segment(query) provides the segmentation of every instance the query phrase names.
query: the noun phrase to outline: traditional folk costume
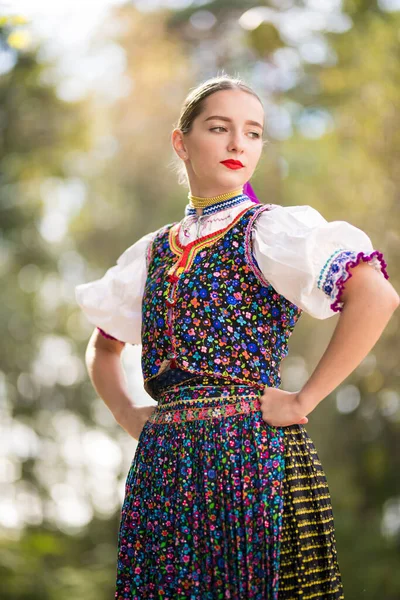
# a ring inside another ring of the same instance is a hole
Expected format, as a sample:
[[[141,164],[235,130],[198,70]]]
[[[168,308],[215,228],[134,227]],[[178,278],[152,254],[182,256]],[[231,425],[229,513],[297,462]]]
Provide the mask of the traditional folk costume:
[[[342,309],[341,292],[351,267],[364,260],[388,279],[382,253],[374,249],[366,233],[345,221],[327,222],[317,210],[306,205],[284,207],[272,204],[258,204],[241,188],[207,201],[190,195],[184,218],[147,234],[127,249],[101,279],[77,286],[76,299],[90,321],[105,335],[132,344],[142,344],[142,370],[146,392],[159,403],[141,432],[127,480],[119,533],[116,600],[130,599],[211,600],[330,600],[344,598],[337,553],[332,509],[327,480],[315,448],[303,424],[276,428],[263,421],[259,398],[266,386],[280,387],[280,363],[288,352],[288,340],[303,310],[318,319],[327,319]],[[203,206],[203,214],[197,217],[196,206]]]

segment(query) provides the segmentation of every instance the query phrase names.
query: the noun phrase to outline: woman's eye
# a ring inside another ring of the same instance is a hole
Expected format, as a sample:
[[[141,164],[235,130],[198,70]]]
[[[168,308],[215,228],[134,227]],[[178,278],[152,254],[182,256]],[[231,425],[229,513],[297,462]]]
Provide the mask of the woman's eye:
[[[212,128],[209,130],[211,131],[218,129],[221,129],[226,131],[226,128],[222,127],[223,126],[220,126]],[[260,138],[260,134],[256,132],[248,132],[255,135],[257,140],[258,137],[259,138]]]

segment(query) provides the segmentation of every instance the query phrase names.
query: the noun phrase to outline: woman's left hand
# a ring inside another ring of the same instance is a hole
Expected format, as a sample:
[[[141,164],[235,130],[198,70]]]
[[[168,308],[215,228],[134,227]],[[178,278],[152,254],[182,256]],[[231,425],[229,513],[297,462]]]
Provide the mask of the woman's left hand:
[[[275,388],[266,386],[260,400],[263,419],[266,423],[272,426],[281,427],[297,424],[304,424],[308,423],[308,418],[304,415],[305,410],[301,405],[299,399],[298,392],[290,392]]]

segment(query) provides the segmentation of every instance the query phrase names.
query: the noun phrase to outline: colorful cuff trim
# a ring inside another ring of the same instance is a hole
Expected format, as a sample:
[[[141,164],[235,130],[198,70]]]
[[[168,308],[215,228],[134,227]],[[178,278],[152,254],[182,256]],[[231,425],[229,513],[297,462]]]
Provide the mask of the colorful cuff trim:
[[[125,343],[123,342],[117,338],[107,333],[102,329],[99,327],[97,327],[97,328],[104,337],[118,341],[122,343]]]
[[[333,253],[328,259],[322,269],[316,286],[335,301],[329,307],[335,312],[341,312],[344,303],[341,300],[341,298],[345,283],[352,275],[350,269],[356,266],[362,261],[366,262],[370,261],[371,266],[382,273],[387,280],[389,276],[386,270],[387,265],[381,252],[376,250],[369,254],[362,252],[350,251],[340,248]]]

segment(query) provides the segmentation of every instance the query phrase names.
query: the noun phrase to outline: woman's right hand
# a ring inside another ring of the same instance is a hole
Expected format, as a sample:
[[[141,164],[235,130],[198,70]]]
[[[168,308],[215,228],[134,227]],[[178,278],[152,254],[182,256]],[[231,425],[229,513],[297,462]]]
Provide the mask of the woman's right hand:
[[[122,428],[133,438],[138,441],[141,433],[145,424],[158,406],[150,405],[136,405],[130,407],[118,421]]]

